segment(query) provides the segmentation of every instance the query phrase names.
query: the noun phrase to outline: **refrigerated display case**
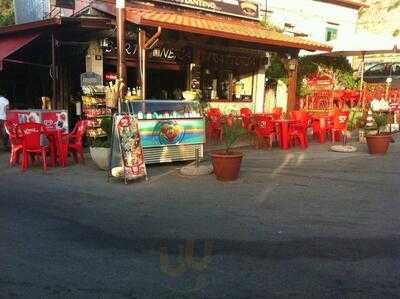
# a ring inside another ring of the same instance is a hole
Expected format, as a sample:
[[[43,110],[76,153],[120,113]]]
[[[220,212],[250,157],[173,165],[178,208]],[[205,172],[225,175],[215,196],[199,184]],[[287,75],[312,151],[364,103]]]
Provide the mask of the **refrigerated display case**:
[[[123,107],[125,112],[133,113],[138,119],[142,145],[144,149],[145,163],[158,163],[195,160],[197,151],[201,159],[203,157],[205,138],[205,121],[200,112],[200,106],[198,102],[186,101],[160,100],[137,100],[133,101],[125,101]]]

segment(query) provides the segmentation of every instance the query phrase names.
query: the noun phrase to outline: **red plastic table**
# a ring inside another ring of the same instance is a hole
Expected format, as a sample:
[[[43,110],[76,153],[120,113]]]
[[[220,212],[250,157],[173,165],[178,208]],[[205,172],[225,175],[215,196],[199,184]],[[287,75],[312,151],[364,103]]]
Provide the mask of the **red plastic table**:
[[[276,119],[278,120],[271,120],[271,122],[275,124],[277,126],[279,126],[280,138],[280,145],[281,149],[286,150],[290,149],[289,148],[289,124],[292,123],[296,122],[296,120],[280,119]]]

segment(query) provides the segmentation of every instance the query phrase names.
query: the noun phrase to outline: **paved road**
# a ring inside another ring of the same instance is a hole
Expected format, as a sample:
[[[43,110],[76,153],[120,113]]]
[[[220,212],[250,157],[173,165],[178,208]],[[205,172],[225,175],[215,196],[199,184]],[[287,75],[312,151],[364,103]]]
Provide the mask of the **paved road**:
[[[365,154],[363,146],[358,153],[343,155],[329,152],[326,146],[313,145],[307,152],[255,151],[247,150],[240,180],[234,183],[219,183],[212,177],[187,178],[180,176],[176,170],[180,165],[150,167],[151,181],[126,186],[117,182],[107,183],[104,174],[88,162],[86,166],[74,165],[64,169],[51,169],[44,175],[38,167],[22,174],[18,168],[6,168],[6,155],[0,154],[0,298],[289,298],[400,298],[400,196],[399,145],[394,144],[386,157],[373,157]]]

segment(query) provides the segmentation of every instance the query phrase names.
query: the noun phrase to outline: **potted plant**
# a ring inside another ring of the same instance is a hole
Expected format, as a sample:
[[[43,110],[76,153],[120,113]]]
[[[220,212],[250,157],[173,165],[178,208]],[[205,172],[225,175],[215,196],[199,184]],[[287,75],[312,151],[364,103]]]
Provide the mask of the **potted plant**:
[[[98,137],[92,138],[91,143],[90,149],[90,154],[92,159],[99,168],[105,170],[108,168],[108,164],[110,153],[111,142],[112,128],[112,117],[103,117],[101,120],[101,129],[104,135]]]
[[[238,178],[242,160],[243,156],[243,152],[235,151],[231,150],[232,146],[237,142],[240,137],[245,135],[247,132],[245,128],[243,128],[241,120],[228,117],[225,122],[223,128],[224,137],[225,145],[225,150],[217,151],[211,154],[214,173],[218,180],[225,181],[232,181]]]
[[[391,132],[387,132],[383,131],[386,127],[387,123],[387,116],[385,112],[375,112],[371,115],[373,115],[374,123],[376,123],[372,126],[367,118],[367,123],[365,129],[366,135],[366,139],[370,155],[371,154],[380,154],[382,155],[386,153],[390,144],[393,140]],[[369,111],[369,118],[371,114]]]

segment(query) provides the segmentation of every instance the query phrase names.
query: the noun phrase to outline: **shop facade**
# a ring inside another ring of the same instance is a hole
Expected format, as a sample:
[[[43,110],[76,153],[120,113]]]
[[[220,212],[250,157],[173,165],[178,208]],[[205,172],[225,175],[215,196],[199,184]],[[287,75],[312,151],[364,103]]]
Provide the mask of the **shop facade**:
[[[129,94],[140,90],[145,99],[162,100],[183,100],[182,91],[196,91],[208,108],[218,108],[225,114],[238,111],[245,106],[255,112],[263,112],[265,108],[265,71],[268,66],[270,52],[277,52],[288,59],[292,75],[289,81],[289,100],[296,101],[295,93],[297,64],[297,55],[300,49],[315,50],[330,50],[325,45],[269,31],[258,22],[258,6],[240,2],[230,4],[219,2],[206,2],[214,5],[203,7],[205,3],[197,1],[182,3],[178,1],[155,1],[147,3],[128,1],[126,8],[126,36],[125,51],[127,70],[126,80]],[[97,72],[106,82],[115,78],[117,73],[117,42],[115,32],[109,32],[101,36],[97,36],[98,40],[93,40],[87,56],[87,70]],[[100,16],[114,20],[116,13],[114,1],[95,1],[77,17]]]

